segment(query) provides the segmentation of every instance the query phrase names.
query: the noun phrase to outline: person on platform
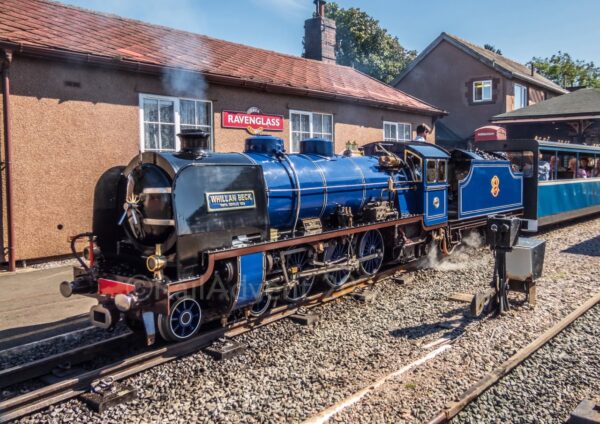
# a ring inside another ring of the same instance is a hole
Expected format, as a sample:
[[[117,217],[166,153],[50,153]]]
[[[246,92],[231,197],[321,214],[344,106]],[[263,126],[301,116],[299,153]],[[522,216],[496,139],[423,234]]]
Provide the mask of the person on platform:
[[[430,127],[423,123],[423,124],[418,125],[416,130],[417,134],[417,135],[415,139],[417,141],[427,142],[427,137],[431,132],[431,131]]]

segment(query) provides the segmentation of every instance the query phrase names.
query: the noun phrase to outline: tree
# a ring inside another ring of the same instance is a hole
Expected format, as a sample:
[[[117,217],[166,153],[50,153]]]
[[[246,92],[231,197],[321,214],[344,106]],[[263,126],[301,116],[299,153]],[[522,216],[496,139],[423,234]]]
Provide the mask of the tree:
[[[416,51],[405,49],[400,43],[397,37],[393,36],[380,26],[379,21],[357,8],[343,9],[334,2],[326,3],[326,17],[335,20],[337,29],[336,38],[336,51],[337,63],[342,65],[351,66],[381,81],[388,83],[394,79],[416,56]]]
[[[499,49],[495,48],[495,46],[491,44],[484,44],[484,48],[487,50],[491,51],[499,55],[502,55],[502,51]]]
[[[559,51],[557,54],[553,55],[549,58],[543,58],[535,57],[528,63],[535,67],[539,73],[560,85],[566,88],[583,86],[588,87],[600,88],[600,68],[595,65],[594,62],[586,62],[582,60],[575,60],[567,53]]]

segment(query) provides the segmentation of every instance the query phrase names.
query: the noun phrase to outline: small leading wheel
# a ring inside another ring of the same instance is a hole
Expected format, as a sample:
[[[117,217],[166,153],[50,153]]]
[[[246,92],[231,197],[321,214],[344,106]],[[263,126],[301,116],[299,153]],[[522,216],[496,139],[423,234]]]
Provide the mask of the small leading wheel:
[[[195,335],[200,327],[201,317],[201,308],[198,302],[194,299],[188,296],[177,298],[172,304],[168,315],[159,314],[158,319],[158,328],[162,338],[168,341],[181,341],[186,340]]]
[[[310,276],[308,277],[304,277],[296,278],[293,286],[286,288],[283,292],[283,298],[287,301],[292,302],[296,302],[304,298],[310,291],[313,285],[316,276]],[[307,249],[305,250],[301,250],[286,256],[286,264],[289,279],[294,279],[294,274],[309,269],[309,255],[310,251]]]
[[[360,270],[363,275],[375,275],[379,270],[383,262],[384,250],[384,242],[381,233],[377,230],[369,230],[361,238],[358,247],[358,258],[360,262]]]
[[[349,255],[349,243],[343,239],[336,239],[326,249],[323,256],[324,262],[333,262],[334,267],[336,262],[342,262],[348,259]],[[350,270],[340,270],[338,271],[334,271],[323,275],[323,279],[331,288],[338,288],[346,283],[351,274]]]

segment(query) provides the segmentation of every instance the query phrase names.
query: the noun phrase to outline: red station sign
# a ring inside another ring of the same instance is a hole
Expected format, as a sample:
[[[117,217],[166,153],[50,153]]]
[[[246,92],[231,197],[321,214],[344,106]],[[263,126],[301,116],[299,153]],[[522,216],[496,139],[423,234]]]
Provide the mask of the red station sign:
[[[250,108],[247,112],[231,111],[222,111],[222,127],[227,128],[242,128],[253,134],[258,134],[264,131],[283,131],[284,127],[284,117],[279,115],[272,115],[262,114],[258,108]]]

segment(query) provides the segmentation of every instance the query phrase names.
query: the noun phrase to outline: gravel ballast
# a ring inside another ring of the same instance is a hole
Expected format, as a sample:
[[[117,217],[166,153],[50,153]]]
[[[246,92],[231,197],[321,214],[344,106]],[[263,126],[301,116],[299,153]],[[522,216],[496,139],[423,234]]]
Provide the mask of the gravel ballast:
[[[139,399],[101,414],[93,413],[75,399],[24,418],[21,422],[62,421],[106,423],[127,421],[194,422],[299,422],[338,402],[387,374],[401,368],[429,352],[423,346],[446,335],[460,336],[448,350],[424,365],[397,379],[392,379],[351,407],[337,414],[332,420],[343,422],[423,422],[430,418],[448,402],[459,397],[464,390],[573,310],[600,289],[600,281],[595,277],[600,261],[600,220],[588,220],[536,236],[547,241],[544,277],[538,282],[538,306],[520,304],[502,318],[480,321],[461,318],[468,305],[447,300],[447,295],[456,292],[470,292],[487,286],[492,272],[492,259],[488,250],[480,247],[465,247],[441,263],[431,262],[432,268],[415,272],[401,285],[391,279],[377,284],[373,289],[377,296],[375,302],[364,304],[347,297],[314,309],[322,319],[312,327],[303,327],[286,320],[256,330],[235,339],[248,347],[245,353],[227,361],[217,362],[201,352],[147,371],[126,381],[138,390]],[[462,326],[454,329],[452,324],[459,322]]]
[[[467,407],[451,422],[475,424],[485,422],[564,423],[581,400],[587,399],[596,401],[600,400],[600,307],[596,306],[579,318],[565,330]]]

